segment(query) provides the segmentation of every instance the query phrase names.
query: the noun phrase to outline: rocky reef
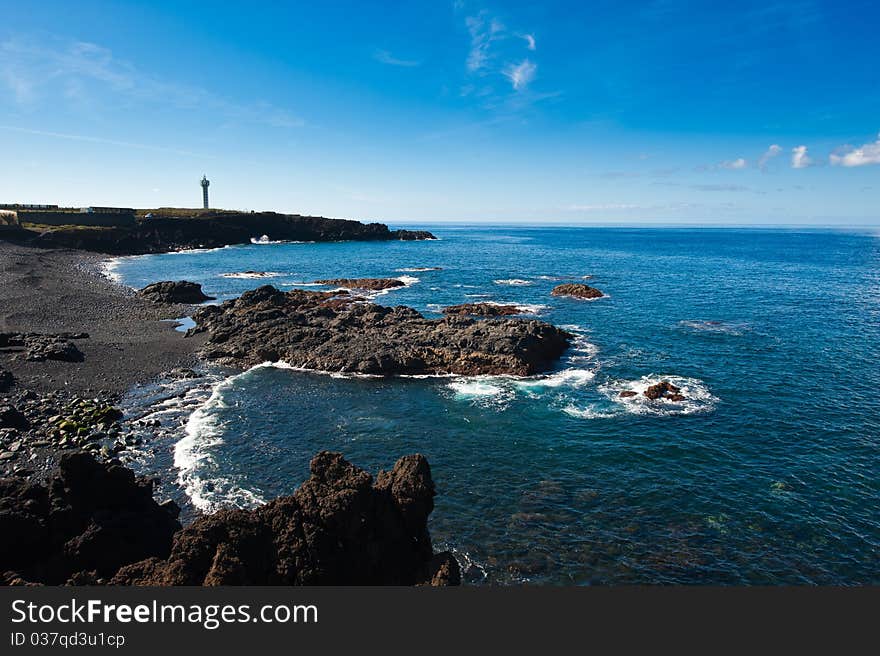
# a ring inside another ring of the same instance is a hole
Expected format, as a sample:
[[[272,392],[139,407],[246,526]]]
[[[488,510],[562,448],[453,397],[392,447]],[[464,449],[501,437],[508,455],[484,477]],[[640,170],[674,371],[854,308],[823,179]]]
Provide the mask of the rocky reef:
[[[651,400],[665,399],[676,402],[682,401],[686,398],[681,394],[681,389],[668,381],[662,381],[648,387],[644,392],[644,396]]]
[[[565,296],[583,299],[593,299],[600,298],[604,296],[603,292],[595,288],[585,284],[579,283],[567,283],[556,286],[551,292],[552,296]]]
[[[340,287],[352,290],[359,290],[378,291],[396,288],[405,286],[406,283],[399,279],[395,278],[339,278],[335,279],[330,279],[316,280],[315,283],[324,285]]]
[[[544,322],[524,319],[502,319],[483,321],[466,317],[448,316],[441,319],[428,319],[409,307],[386,307],[364,301],[346,293],[294,290],[283,292],[268,284],[245,293],[239,298],[199,309],[193,316],[196,326],[188,334],[206,332],[209,338],[202,352],[205,357],[223,364],[246,367],[267,361],[284,361],[292,365],[315,370],[380,375],[458,374],[463,375],[532,375],[550,368],[569,346],[572,334]]]
[[[446,315],[471,316],[492,317],[517,315],[522,314],[522,310],[518,306],[510,304],[499,304],[483,302],[476,303],[467,303],[444,307],[441,312]]]
[[[254,510],[225,510],[200,518],[182,530],[174,502],[157,503],[152,496],[152,483],[114,461],[98,462],[90,455],[79,451],[62,457],[58,471],[45,486],[18,478],[0,479],[0,577],[5,584],[230,585],[430,584],[443,585],[460,583],[459,567],[451,553],[434,554],[426,524],[435,493],[429,465],[422,455],[401,457],[390,472],[380,472],[376,480],[335,453],[321,452],[311,462],[311,476],[292,496],[282,497]]]
[[[198,304],[215,298],[203,293],[201,285],[187,281],[162,281],[145,286],[137,293],[142,297],[155,303],[164,304]]]
[[[141,218],[129,226],[86,228],[77,225],[4,232],[3,238],[45,247],[80,249],[116,255],[158,253],[191,248],[214,248],[250,242],[252,238],[267,234],[271,240],[310,241],[421,240],[435,238],[428,231],[390,230],[386,225],[378,223],[365,224],[357,221],[308,216],[279,214],[274,212],[192,211],[167,209],[150,211],[150,218]]]

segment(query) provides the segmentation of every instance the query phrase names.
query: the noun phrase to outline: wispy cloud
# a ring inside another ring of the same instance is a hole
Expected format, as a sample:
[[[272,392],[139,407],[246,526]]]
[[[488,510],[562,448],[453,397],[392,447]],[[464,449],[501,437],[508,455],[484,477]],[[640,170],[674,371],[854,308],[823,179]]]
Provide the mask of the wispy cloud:
[[[264,101],[243,104],[231,101],[202,88],[170,82],[140,71],[132,64],[115,56],[112,51],[97,44],[80,41],[61,41],[50,38],[30,39],[14,37],[0,43],[0,83],[10,89],[15,100],[22,108],[37,107],[46,100],[53,102],[63,99],[75,106],[85,106],[92,110],[111,107],[131,103],[159,105],[187,110],[197,108],[209,110],[225,121],[233,120],[284,128],[299,127],[305,123],[302,119],[285,109]]]
[[[388,50],[378,50],[374,52],[373,57],[378,62],[388,65],[400,67],[416,67],[420,66],[422,62],[419,60],[401,59],[393,56]]]
[[[849,146],[845,146],[841,148],[839,153],[830,154],[830,163],[836,166],[855,167],[873,164],[880,164],[880,135],[878,135],[878,139],[871,143],[865,144],[857,148]]]
[[[176,155],[201,158],[210,156],[184,150],[156,145],[109,139],[99,137],[30,129],[16,126],[0,125],[0,130],[15,132],[32,135],[66,140],[101,144],[133,149],[166,153]]]
[[[758,168],[762,171],[766,169],[771,160],[781,154],[782,150],[781,146],[777,144],[771,144],[758,161]]]
[[[496,18],[489,15],[487,11],[483,10],[476,15],[466,17],[465,21],[470,37],[470,48],[466,62],[468,70],[474,72],[481,70],[486,66],[490,58],[490,48],[493,42],[497,41],[505,30],[504,25]]]
[[[746,169],[748,166],[748,162],[743,158],[737,158],[737,159],[726,161],[721,162],[719,165],[720,168],[731,170],[737,170]]]
[[[742,185],[726,184],[696,184],[689,187],[695,190],[706,192],[743,192],[750,191],[750,188]]]
[[[531,51],[536,51],[536,41],[534,35],[530,34],[522,34],[521,37],[525,40],[527,45],[527,49]]]
[[[808,156],[808,147],[805,145],[800,145],[792,148],[792,153],[791,164],[792,168],[799,169],[807,168],[813,165],[814,161]]]
[[[514,90],[520,91],[526,89],[535,77],[538,66],[527,58],[518,64],[510,64],[505,68],[504,73],[511,83]]]

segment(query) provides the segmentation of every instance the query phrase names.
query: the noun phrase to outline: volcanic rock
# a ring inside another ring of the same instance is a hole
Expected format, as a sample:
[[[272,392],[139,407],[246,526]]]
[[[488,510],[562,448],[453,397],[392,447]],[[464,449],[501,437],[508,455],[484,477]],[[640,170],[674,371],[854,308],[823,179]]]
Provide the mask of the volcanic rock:
[[[624,398],[631,398],[637,396],[637,392],[629,390],[626,390],[619,393],[619,397]]]
[[[60,585],[78,573],[95,572],[98,576],[109,577],[121,566],[150,556],[163,557],[169,553],[173,533],[181,527],[175,516],[159,506],[152,497],[152,482],[136,478],[132,471],[115,463],[99,463],[90,455],[79,452],[62,456],[57,474],[44,486],[16,478],[0,479],[0,536],[0,571],[7,580],[18,578],[34,582]]]
[[[7,428],[21,430],[26,430],[30,424],[24,414],[15,407],[11,405],[0,405],[0,428]]]
[[[72,342],[51,337],[42,336],[29,338],[27,342],[26,360],[31,361],[43,361],[50,360],[68,362],[81,362],[85,359],[82,353]]]
[[[681,389],[667,381],[662,381],[649,387],[643,392],[644,396],[651,400],[665,399],[677,402],[683,401],[685,397],[680,393]]]
[[[401,280],[394,278],[387,279],[383,278],[361,278],[355,279],[342,278],[338,279],[334,279],[316,280],[315,283],[325,285],[341,287],[347,289],[358,289],[376,291],[385,290],[405,286],[405,283]]]
[[[567,296],[584,299],[593,299],[600,298],[604,296],[603,292],[595,288],[585,284],[579,283],[567,283],[556,286],[551,292],[552,296]]]
[[[139,295],[153,302],[163,304],[198,304],[208,300],[215,299],[204,294],[200,284],[187,281],[162,281],[147,286],[139,291]]]
[[[247,244],[255,236],[270,235],[272,240],[304,242],[417,240],[436,239],[429,231],[391,230],[385,225],[378,223],[365,224],[356,221],[297,215],[288,215],[271,212],[240,212],[220,210],[187,210],[164,208],[151,210],[152,217],[148,219],[136,219],[133,225],[95,229],[83,229],[79,226],[61,227],[51,230],[21,230],[14,233],[4,231],[4,239],[27,242],[46,247],[83,249],[117,255],[155,253],[194,248],[215,248],[233,244]],[[31,216],[26,220],[39,225],[39,216]]]
[[[370,585],[458,584],[460,577],[457,563],[449,552],[433,555],[426,519],[432,510],[435,491],[428,463],[422,455],[401,457],[390,472],[380,472],[375,482],[369,474],[347,462],[339,453],[321,452],[311,462],[311,476],[292,496],[280,497],[254,510],[225,510],[200,518],[176,535],[168,559],[152,558],[121,568],[110,584],[135,585]]]
[[[14,378],[12,374],[1,367],[0,368],[0,392],[4,392],[9,390],[13,386],[14,382]]]
[[[521,314],[522,312],[518,306],[510,304],[506,305],[483,302],[476,303],[467,303],[445,307],[442,309],[442,313],[447,315],[476,316],[492,317],[497,316],[507,316]]]
[[[572,338],[572,334],[541,321],[521,319],[500,319],[490,322],[455,316],[428,320],[412,308],[400,306],[391,308],[328,292],[293,290],[285,293],[267,284],[220,305],[202,307],[192,316],[197,325],[188,334],[207,332],[208,340],[202,352],[205,357],[231,366],[248,367],[269,360],[282,360],[294,366],[315,370],[383,375],[426,374],[490,375],[494,374],[531,375],[550,368],[567,348]]]

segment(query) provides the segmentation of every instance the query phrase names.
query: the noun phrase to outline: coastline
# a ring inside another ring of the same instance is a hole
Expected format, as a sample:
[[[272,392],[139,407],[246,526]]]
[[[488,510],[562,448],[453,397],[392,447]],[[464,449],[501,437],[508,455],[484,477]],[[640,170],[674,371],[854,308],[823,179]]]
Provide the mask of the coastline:
[[[82,362],[30,362],[0,350],[0,366],[11,372],[18,382],[16,388],[42,392],[59,391],[82,395],[100,391],[116,394],[123,393],[135,385],[177,368],[193,366],[197,361],[195,353],[202,342],[198,336],[186,338],[169,321],[192,312],[191,306],[181,305],[158,306],[138,297],[133,290],[113,282],[101,273],[101,264],[108,259],[105,255],[75,250],[52,250],[19,246],[0,240],[0,332],[51,333],[67,332],[88,334],[88,338],[76,341],[84,357]]]
[[[0,347],[0,367],[14,382],[0,393],[0,406],[12,408],[21,413],[29,426],[3,429],[0,442],[0,476],[11,475],[36,480],[45,479],[72,445],[56,439],[47,439],[52,417],[67,416],[75,405],[88,401],[102,407],[112,406],[133,387],[179,369],[186,369],[199,363],[196,353],[203,339],[198,336],[186,338],[170,320],[193,312],[190,305],[157,306],[137,296],[133,290],[113,282],[102,273],[104,255],[82,251],[40,249],[0,241],[0,335],[33,334],[49,336],[72,334],[79,338],[70,340],[81,354],[81,361],[28,360],[20,347]],[[94,431],[99,436],[107,431]]]

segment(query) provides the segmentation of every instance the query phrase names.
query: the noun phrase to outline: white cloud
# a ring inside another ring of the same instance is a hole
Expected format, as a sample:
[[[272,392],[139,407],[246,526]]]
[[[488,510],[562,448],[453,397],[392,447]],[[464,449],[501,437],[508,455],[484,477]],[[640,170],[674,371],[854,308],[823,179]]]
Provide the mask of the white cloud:
[[[771,144],[766,151],[759,159],[758,164],[759,169],[765,170],[770,160],[781,154],[782,148],[777,144]]]
[[[813,160],[808,156],[808,148],[804,145],[793,147],[791,163],[792,168],[799,169],[810,167],[814,164]]]
[[[466,17],[465,23],[471,38],[470,48],[466,64],[469,71],[476,72],[486,66],[489,58],[489,50],[491,45],[505,29],[503,24],[495,18],[490,18],[484,10],[477,15]]]
[[[516,65],[511,64],[504,70],[504,74],[510,81],[514,90],[520,91],[525,89],[531,82],[534,78],[537,70],[537,65],[527,59]]]
[[[417,60],[412,60],[402,59],[395,57],[387,50],[377,50],[372,57],[376,60],[381,63],[393,66],[404,67],[416,67],[422,63]]]
[[[521,37],[526,40],[528,50],[532,51],[536,51],[536,43],[534,35],[530,34],[525,34]]]
[[[739,170],[744,169],[748,167],[747,161],[743,158],[739,158],[737,159],[723,162],[719,165],[721,168],[733,170]]]
[[[847,167],[854,167],[872,164],[880,164],[880,135],[878,135],[878,139],[874,142],[863,145],[857,148],[847,147],[842,148],[843,154],[832,154],[830,157],[831,164]]]

